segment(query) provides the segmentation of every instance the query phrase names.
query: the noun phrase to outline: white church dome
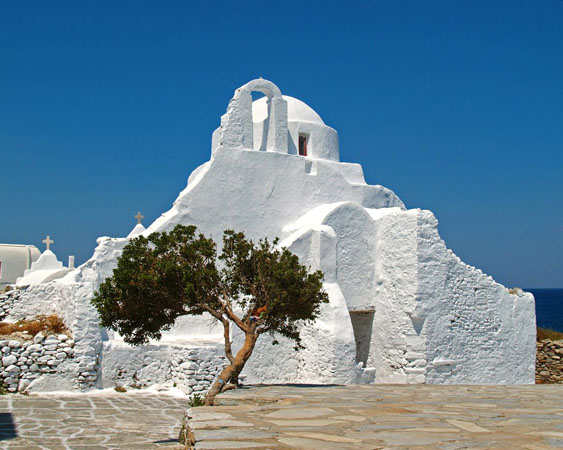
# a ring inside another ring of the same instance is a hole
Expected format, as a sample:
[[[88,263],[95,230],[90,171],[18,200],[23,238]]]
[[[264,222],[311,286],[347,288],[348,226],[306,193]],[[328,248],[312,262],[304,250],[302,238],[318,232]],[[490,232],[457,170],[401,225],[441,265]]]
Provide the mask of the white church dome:
[[[314,123],[322,125],[326,125],[321,118],[312,108],[300,100],[290,96],[283,95],[283,99],[287,100],[288,118],[288,122],[305,122]],[[267,117],[267,98],[265,96],[252,102],[252,114],[254,123],[258,123],[264,121]]]

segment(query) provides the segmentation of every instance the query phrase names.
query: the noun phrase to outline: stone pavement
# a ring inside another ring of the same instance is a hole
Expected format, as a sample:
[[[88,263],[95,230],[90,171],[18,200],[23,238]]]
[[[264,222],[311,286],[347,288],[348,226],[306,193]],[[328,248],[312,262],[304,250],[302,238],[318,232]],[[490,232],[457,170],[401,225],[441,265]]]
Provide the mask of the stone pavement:
[[[183,415],[189,400],[165,395],[158,395],[140,391],[123,393],[111,392],[71,395],[8,395],[0,396],[0,449],[89,449],[147,449],[163,448],[184,449],[177,441]]]
[[[372,385],[348,386],[257,386],[226,392],[217,398],[221,406],[191,408],[188,412],[190,428],[194,434],[196,450],[227,449],[378,449],[384,448],[443,449],[477,448],[484,449],[512,449],[519,448],[535,450],[563,447],[563,385],[503,386]]]
[[[563,385],[500,386],[356,385],[347,386],[257,386],[224,393],[217,399],[222,406],[192,408],[190,422],[197,440],[196,449],[339,449],[418,448],[545,449],[563,447]],[[124,393],[108,392],[74,395],[0,395],[0,449],[153,449],[157,448],[184,449],[176,442],[188,399],[139,391]]]

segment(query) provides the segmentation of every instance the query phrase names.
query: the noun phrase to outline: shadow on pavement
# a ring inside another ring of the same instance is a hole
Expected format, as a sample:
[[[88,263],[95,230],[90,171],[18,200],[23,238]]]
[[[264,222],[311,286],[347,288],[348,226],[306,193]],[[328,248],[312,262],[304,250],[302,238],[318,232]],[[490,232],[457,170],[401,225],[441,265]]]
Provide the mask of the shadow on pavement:
[[[3,440],[13,439],[13,438],[17,437],[17,432],[16,427],[14,423],[13,418],[11,413],[0,413],[0,441]]]

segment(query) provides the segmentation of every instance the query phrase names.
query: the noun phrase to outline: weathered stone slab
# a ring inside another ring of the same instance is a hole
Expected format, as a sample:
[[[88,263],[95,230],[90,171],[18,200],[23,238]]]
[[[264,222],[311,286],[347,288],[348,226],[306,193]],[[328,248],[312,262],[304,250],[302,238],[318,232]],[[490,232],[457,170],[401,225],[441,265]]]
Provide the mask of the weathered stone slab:
[[[229,439],[236,440],[245,440],[271,438],[277,436],[277,433],[264,431],[256,429],[245,428],[243,429],[233,429],[229,428],[229,429],[208,430],[204,429],[197,430],[197,437],[198,441],[225,440]]]
[[[335,419],[310,419],[308,420],[304,419],[302,420],[267,420],[265,421],[282,427],[322,427],[331,425],[344,423],[345,422]]]
[[[273,444],[266,444],[257,442],[247,441],[204,441],[206,442],[196,443],[196,450],[220,450],[227,449],[225,450],[238,449],[254,449],[271,448]]]
[[[249,422],[243,422],[235,420],[212,420],[210,421],[190,421],[190,428],[195,429],[193,430],[202,429],[229,428],[246,427],[253,427],[253,424]]]
[[[448,423],[469,432],[489,432],[491,431],[487,429],[470,422],[448,419],[450,420],[447,420]]]
[[[299,437],[337,443],[357,443],[361,442],[359,439],[342,436],[332,434],[317,432],[298,432],[296,431],[287,433],[287,436],[292,437]]]
[[[331,415],[336,414],[336,410],[329,408],[300,408],[296,407],[294,408],[290,408],[280,409],[276,411],[266,414],[265,417],[272,418],[295,419],[302,418],[307,419],[322,416],[327,416]]]

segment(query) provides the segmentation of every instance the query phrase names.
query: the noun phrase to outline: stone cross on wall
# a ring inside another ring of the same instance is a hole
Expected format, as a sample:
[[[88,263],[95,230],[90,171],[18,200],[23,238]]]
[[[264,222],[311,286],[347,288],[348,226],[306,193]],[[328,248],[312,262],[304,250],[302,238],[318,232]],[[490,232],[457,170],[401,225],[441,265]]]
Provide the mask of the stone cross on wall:
[[[51,237],[48,235],[45,237],[47,238],[42,241],[46,246],[46,250],[50,250],[50,245],[55,242],[49,238]]]
[[[141,225],[141,220],[145,217],[141,214],[140,210],[135,217],[134,215],[134,217],[137,219],[139,225],[140,223]]]

